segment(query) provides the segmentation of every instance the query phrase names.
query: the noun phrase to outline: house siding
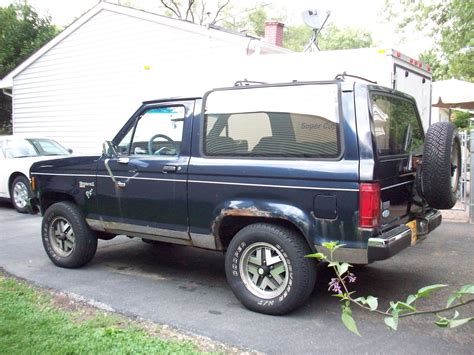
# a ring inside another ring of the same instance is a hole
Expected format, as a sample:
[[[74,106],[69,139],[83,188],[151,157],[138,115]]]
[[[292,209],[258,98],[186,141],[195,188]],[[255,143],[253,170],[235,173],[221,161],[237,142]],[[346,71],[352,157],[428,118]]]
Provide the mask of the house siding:
[[[13,78],[13,120],[14,134],[25,134],[50,137],[79,153],[98,153],[104,140],[110,140],[143,100],[171,96],[159,81],[168,83],[172,80],[183,83],[191,71],[200,71],[193,64],[193,59],[202,56],[244,54],[249,41],[248,38],[229,35],[229,40],[208,36],[202,31],[195,32],[103,9]],[[151,67],[145,71],[145,66]]]

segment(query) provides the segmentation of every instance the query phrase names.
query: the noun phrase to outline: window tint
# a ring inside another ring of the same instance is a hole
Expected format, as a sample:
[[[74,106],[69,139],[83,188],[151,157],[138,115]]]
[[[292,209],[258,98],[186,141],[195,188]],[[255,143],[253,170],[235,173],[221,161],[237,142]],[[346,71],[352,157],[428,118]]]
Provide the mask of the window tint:
[[[380,94],[372,94],[372,109],[376,143],[378,154],[382,156],[414,153],[412,154],[422,154],[424,137],[422,126],[417,118],[415,105],[410,101],[392,96],[388,96]]]
[[[215,91],[209,94],[206,101],[205,130],[206,134],[204,148],[206,155],[215,156],[297,157],[336,158],[340,153],[337,88],[336,84],[320,84],[316,85],[284,86],[278,87],[259,87],[233,90]]]
[[[158,156],[174,156],[179,155],[183,132],[185,111],[184,107],[178,106],[176,107],[161,107],[148,110],[138,119],[136,126],[131,129],[125,136],[118,145],[118,150],[119,154],[132,154]]]

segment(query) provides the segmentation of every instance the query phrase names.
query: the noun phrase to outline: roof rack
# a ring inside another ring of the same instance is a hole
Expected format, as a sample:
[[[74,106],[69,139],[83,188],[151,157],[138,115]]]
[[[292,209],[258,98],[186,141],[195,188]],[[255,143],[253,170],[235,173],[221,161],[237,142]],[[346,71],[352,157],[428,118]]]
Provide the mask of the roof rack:
[[[343,74],[337,74],[334,79],[337,80],[341,80],[341,81],[345,80],[346,77],[349,77],[366,81],[370,83],[377,84],[377,81],[373,81],[359,76],[348,74],[345,72],[341,73]]]
[[[242,86],[259,85],[264,85],[269,83],[257,81],[250,81],[246,79],[243,80],[239,80],[234,83],[234,86]]]

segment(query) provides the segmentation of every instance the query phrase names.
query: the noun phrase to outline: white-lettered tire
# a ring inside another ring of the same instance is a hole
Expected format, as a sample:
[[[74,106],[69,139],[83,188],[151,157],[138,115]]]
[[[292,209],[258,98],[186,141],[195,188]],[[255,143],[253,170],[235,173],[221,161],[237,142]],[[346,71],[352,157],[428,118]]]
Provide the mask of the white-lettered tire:
[[[225,265],[227,280],[236,297],[250,310],[266,314],[279,315],[288,313],[305,303],[314,288],[316,277],[316,263],[314,259],[303,257],[312,252],[307,243],[300,234],[290,229],[281,226],[263,223],[248,225],[238,232],[231,241],[226,254]]]
[[[97,238],[91,231],[78,207],[74,204],[70,202],[60,202],[52,205],[47,209],[43,217],[42,224],[42,239],[45,250],[48,256],[55,265],[66,268],[75,268],[80,267],[88,263],[95,255],[97,248]]]
[[[10,188],[11,203],[18,212],[23,213],[28,213],[28,199],[32,197],[32,193],[29,181],[27,177],[23,175],[18,175],[13,181]]]

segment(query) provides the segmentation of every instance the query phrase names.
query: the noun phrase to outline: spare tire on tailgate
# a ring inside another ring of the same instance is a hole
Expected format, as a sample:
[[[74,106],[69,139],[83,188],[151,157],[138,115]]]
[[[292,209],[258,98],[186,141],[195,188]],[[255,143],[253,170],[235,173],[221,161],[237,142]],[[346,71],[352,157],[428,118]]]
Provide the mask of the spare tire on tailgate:
[[[456,194],[458,189],[461,169],[461,153],[460,142],[456,128],[451,122],[438,122],[429,127],[426,135],[423,155],[421,176],[423,196],[430,206],[439,209],[451,209],[455,204],[457,199]]]

